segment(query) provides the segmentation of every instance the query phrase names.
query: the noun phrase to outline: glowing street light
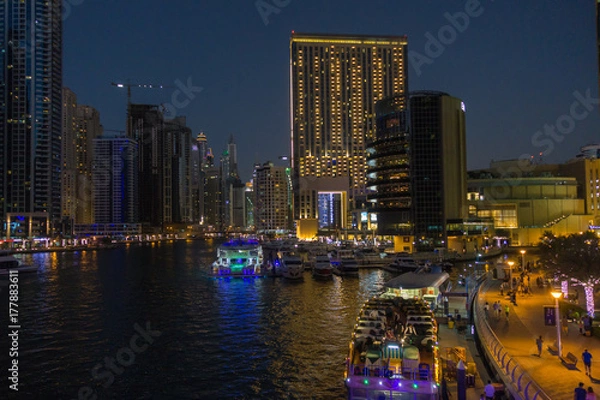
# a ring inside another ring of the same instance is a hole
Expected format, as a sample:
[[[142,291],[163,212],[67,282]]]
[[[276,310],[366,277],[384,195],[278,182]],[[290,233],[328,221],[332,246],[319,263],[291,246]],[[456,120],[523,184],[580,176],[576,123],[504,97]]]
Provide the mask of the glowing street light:
[[[520,252],[522,256],[521,261],[521,265],[523,270],[525,269],[524,256],[526,252],[525,250],[521,250]]]
[[[513,288],[512,271],[512,270],[514,263],[513,261],[508,261],[508,264],[510,268],[509,271],[509,280],[511,292],[512,292]]]
[[[557,340],[558,356],[561,357],[562,355],[561,332],[560,320],[559,309],[559,304],[558,299],[562,296],[562,292],[560,291],[552,291],[551,294],[554,297],[555,301],[555,315],[557,335]]]

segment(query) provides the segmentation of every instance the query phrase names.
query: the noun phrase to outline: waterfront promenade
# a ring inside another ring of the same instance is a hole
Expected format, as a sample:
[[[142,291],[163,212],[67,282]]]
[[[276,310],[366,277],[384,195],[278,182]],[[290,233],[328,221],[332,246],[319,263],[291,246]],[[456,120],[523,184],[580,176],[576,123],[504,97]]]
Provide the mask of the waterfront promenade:
[[[597,394],[600,394],[600,338],[591,336],[587,337],[580,334],[576,323],[570,323],[568,334],[562,334],[562,353],[565,357],[569,351],[579,358],[575,369],[568,369],[556,355],[550,353],[547,346],[556,343],[557,332],[555,326],[546,326],[544,322],[543,305],[554,305],[555,301],[548,287],[541,289],[534,287],[532,295],[518,296],[516,302],[517,306],[512,305],[506,296],[501,296],[499,290],[501,281],[489,279],[482,284],[476,306],[482,316],[483,306],[487,300],[490,306],[490,313],[486,320],[492,330],[508,354],[541,388],[553,400],[572,399],[575,387],[582,381],[586,387],[591,386]],[[503,311],[500,317],[494,317],[491,309],[491,305],[498,300],[503,305],[510,304],[510,315],[507,321]],[[581,354],[587,348],[593,357],[591,377],[586,376]],[[544,341],[542,355],[538,358],[535,338],[541,335]],[[534,271],[531,277],[531,283],[538,276]]]

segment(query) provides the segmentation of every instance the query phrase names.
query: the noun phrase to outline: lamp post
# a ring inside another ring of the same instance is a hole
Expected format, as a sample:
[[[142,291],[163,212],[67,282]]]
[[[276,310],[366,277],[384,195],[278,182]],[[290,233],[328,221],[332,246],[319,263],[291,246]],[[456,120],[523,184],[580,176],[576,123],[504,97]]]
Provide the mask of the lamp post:
[[[525,250],[521,250],[520,252],[522,257],[521,258],[521,265],[523,272],[525,269],[524,256],[526,252]]]
[[[562,292],[558,291],[552,291],[551,293],[555,300],[555,309],[556,307],[555,314],[557,334],[557,340],[558,356],[561,357],[562,355],[561,332],[561,325],[559,311],[559,304],[558,299],[562,296]]]
[[[513,261],[508,261],[509,267],[510,267],[509,272],[509,277],[510,289],[512,293],[513,288],[512,271],[512,270],[514,263]]]

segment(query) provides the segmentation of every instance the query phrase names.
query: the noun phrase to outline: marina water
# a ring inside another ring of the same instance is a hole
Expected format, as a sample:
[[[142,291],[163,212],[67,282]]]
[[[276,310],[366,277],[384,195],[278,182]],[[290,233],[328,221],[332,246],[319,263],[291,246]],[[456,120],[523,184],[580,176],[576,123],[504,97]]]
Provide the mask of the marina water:
[[[302,281],[289,281],[282,278],[216,279],[211,276],[210,265],[215,258],[218,242],[195,240],[136,245],[108,250],[18,255],[25,263],[39,265],[38,273],[19,274],[19,319],[21,326],[19,341],[19,398],[97,399],[344,399],[347,393],[342,380],[351,332],[358,312],[365,301],[382,289],[384,283],[395,275],[378,269],[362,269],[358,277],[334,277],[330,280],[316,280],[307,270]],[[3,299],[7,297],[6,286],[1,286]]]

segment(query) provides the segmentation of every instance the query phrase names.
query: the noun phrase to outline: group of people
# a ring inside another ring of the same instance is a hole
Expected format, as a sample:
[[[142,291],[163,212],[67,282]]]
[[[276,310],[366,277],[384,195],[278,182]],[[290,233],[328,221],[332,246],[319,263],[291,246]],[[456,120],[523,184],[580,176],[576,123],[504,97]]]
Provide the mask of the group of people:
[[[584,387],[584,383],[580,382],[574,393],[574,399],[577,400],[596,400],[597,398],[593,389],[590,385],[587,390]]]
[[[508,321],[509,317],[510,311],[510,306],[507,304],[503,307],[500,301],[495,301],[492,306],[493,312],[495,318],[498,319],[500,318],[503,310],[504,310],[505,316]],[[484,305],[484,310],[486,317],[488,317],[490,308],[489,302],[486,301]]]

